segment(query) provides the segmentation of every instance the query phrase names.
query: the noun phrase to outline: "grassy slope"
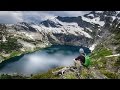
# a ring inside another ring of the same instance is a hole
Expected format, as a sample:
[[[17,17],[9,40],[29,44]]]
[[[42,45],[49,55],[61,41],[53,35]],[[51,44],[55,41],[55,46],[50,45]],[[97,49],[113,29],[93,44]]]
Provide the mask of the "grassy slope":
[[[112,57],[111,59],[107,58],[105,58],[105,56],[110,55],[112,54],[112,50],[111,50],[107,48],[102,45],[98,45],[100,46],[97,46],[96,51],[95,49],[91,55],[91,61],[92,59],[91,63],[92,63],[90,67],[90,68],[95,67],[95,71],[96,70],[101,73],[101,75],[103,74],[104,75],[108,78],[112,79],[116,79],[120,77],[120,75],[117,73],[108,68],[109,64],[111,68],[114,68],[114,66],[118,57]],[[52,74],[51,72],[52,70],[48,71],[47,73],[41,74],[36,75],[32,76],[32,79],[37,79],[35,78],[40,79],[42,78],[47,79],[54,79],[54,78],[58,79],[61,77],[57,76],[57,77]],[[84,67],[80,76],[82,79],[86,79],[95,78],[94,73],[95,72],[90,72],[90,70],[88,70],[88,69]],[[78,78],[75,73],[69,72],[67,73],[63,76],[65,79],[76,79]],[[58,67],[57,71],[59,69]],[[54,70],[56,70],[55,68]]]
[[[102,57],[101,56],[103,57],[107,55],[111,55],[112,51],[111,53],[111,50],[108,50],[104,48],[101,48],[101,49],[100,53],[99,50],[94,52],[94,53],[91,54],[91,57],[92,63],[90,67],[96,67],[101,68],[99,64],[104,64],[104,61],[100,60],[99,61],[95,60]],[[46,73],[34,75],[30,78],[35,79],[59,79],[62,77],[58,76],[54,76],[52,73],[52,71],[55,71],[61,69],[59,68],[51,70],[50,70]],[[92,77],[90,78],[94,77],[92,73],[90,73],[88,69],[84,67],[80,76],[81,78],[86,79]],[[77,74],[73,72],[69,72],[65,74],[62,76],[66,79],[77,79],[79,78],[75,75]]]
[[[1,53],[0,53],[0,63],[10,58],[15,57],[15,56],[20,56],[21,54],[26,54],[27,53],[33,52],[42,49],[41,47],[36,47],[36,48],[34,48],[34,50],[30,50],[30,49],[28,49],[24,51],[19,50],[24,47],[16,41],[17,41],[18,37],[15,37],[13,38],[13,37],[7,37],[7,41],[6,42],[0,42],[0,51]],[[4,54],[8,54],[8,56],[4,56]],[[31,42],[29,41],[29,42]],[[5,53],[3,54],[3,53]],[[36,43],[36,42],[35,43]],[[47,46],[48,47],[48,46]]]
[[[97,69],[103,74],[109,78],[111,79],[115,79],[120,78],[120,75],[116,72],[115,71],[116,65],[115,67],[116,62],[118,59],[118,57],[113,57],[107,58],[104,56],[112,55],[112,50],[109,49],[105,47],[103,47],[99,48],[96,52],[95,50],[93,54],[92,52],[91,58],[92,56],[92,66],[93,66]]]
[[[59,70],[60,69],[64,67],[57,67],[59,68],[52,69],[45,73],[33,75],[28,79],[60,79],[60,77],[58,76],[53,75],[52,72],[53,71]]]

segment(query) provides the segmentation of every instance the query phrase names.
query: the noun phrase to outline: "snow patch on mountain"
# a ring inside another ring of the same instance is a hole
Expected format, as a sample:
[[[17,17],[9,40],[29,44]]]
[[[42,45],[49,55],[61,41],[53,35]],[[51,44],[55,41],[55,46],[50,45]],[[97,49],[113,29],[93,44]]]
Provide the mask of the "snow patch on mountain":
[[[42,28],[40,26],[36,25],[31,25],[31,26],[39,31],[42,31]]]
[[[38,26],[39,25],[31,25],[31,26],[41,32],[42,31],[46,33],[51,33],[49,32],[54,33],[60,34],[58,33],[68,34],[72,34],[78,36],[78,35],[82,35],[89,38],[92,38],[91,35],[90,35],[86,32],[83,30],[85,29],[79,26],[78,25],[77,23],[73,23],[72,21],[72,23],[62,22],[55,18],[51,18],[53,19],[48,19],[51,21],[55,23],[56,24],[60,24],[63,26],[55,27],[51,27],[49,24],[49,27],[47,27],[42,24]],[[89,30],[91,31],[90,28]]]
[[[91,32],[93,31],[89,28],[85,28],[88,30]]]
[[[92,38],[87,32],[81,31],[84,35],[85,37]]]
[[[78,26],[78,24],[76,23],[71,22],[73,23],[69,23],[63,22],[55,18],[50,19],[48,20],[55,22],[53,23],[60,24],[66,26],[70,25],[73,26]]]
[[[96,11],[96,13],[103,13],[103,11]]]
[[[85,37],[92,38],[91,35],[90,35],[86,32],[85,32],[83,28],[80,27],[76,24],[72,24],[74,23],[70,24],[66,23],[65,25],[58,28],[54,27],[46,27],[43,25],[37,26],[39,25],[32,25],[32,27],[38,29],[36,30],[42,31],[46,33],[51,33],[49,32],[60,34],[58,33],[69,34],[78,35],[76,36],[80,35],[84,35]]]
[[[24,34],[29,38],[34,40],[33,36],[28,33]]]
[[[118,15],[119,12],[120,14],[120,11],[116,11]]]
[[[102,26],[106,23],[104,21],[100,21],[100,18],[98,17],[91,19],[87,18],[83,16],[81,16],[83,21],[89,22],[95,24],[93,23],[98,24],[101,26]]]
[[[88,14],[90,15],[86,15],[89,16],[94,17],[94,15],[92,14]]]
[[[117,18],[115,16],[111,16],[113,20],[113,21]]]
[[[94,50],[97,44],[98,43],[95,43],[89,48],[92,52]]]
[[[102,36],[98,35],[98,37],[102,38]]]

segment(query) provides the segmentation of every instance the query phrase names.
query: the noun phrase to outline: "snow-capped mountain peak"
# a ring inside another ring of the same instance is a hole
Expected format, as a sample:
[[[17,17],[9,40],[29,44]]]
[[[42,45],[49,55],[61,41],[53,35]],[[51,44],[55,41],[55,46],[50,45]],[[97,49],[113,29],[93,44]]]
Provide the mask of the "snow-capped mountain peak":
[[[84,45],[89,46],[96,42],[98,40],[102,38],[103,36],[103,32],[105,32],[104,30],[108,31],[107,30],[112,24],[112,22],[118,22],[120,18],[120,14],[119,12],[111,11],[93,11],[89,13],[82,16],[74,17],[64,17],[58,16],[50,18],[49,18],[46,20],[42,21],[39,23],[34,23],[34,20],[33,23],[29,22],[31,23],[22,22],[12,25],[6,25],[10,27],[10,29],[8,31],[16,30],[12,33],[17,33],[16,35],[18,34],[23,37],[29,37],[29,39],[33,40],[35,39],[43,41],[43,37],[44,39],[51,43],[59,43],[57,42],[64,44],[72,44],[70,43],[77,45]],[[18,32],[15,32],[16,31]]]

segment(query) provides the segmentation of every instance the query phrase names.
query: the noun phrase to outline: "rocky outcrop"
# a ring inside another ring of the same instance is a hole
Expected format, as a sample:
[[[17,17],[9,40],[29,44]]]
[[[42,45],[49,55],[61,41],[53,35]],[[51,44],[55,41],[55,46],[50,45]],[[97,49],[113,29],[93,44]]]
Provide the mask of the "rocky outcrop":
[[[69,66],[71,67],[65,67],[59,70],[53,72],[52,71],[53,75],[57,75],[58,76],[62,79],[105,79],[109,78],[104,75],[105,74],[100,73],[100,71],[95,69],[92,67],[88,68],[90,69],[84,68],[83,68],[81,73],[80,74],[74,66]]]

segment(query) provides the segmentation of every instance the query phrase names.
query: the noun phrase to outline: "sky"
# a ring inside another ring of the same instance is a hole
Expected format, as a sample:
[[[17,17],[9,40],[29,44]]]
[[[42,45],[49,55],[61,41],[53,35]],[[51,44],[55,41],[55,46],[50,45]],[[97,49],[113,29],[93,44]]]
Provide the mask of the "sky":
[[[34,20],[37,20],[42,21],[47,19],[50,18],[57,16],[64,16],[62,17],[69,16],[69,17],[76,16],[80,16],[90,12],[91,11],[0,11],[0,23],[10,24],[14,24],[18,22],[28,21],[27,22]]]

